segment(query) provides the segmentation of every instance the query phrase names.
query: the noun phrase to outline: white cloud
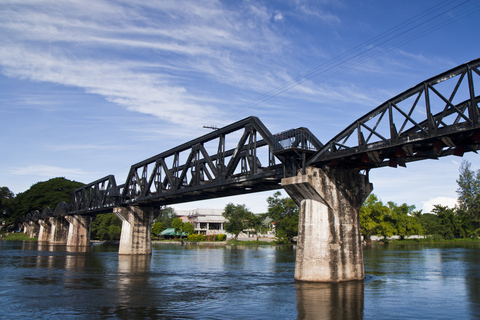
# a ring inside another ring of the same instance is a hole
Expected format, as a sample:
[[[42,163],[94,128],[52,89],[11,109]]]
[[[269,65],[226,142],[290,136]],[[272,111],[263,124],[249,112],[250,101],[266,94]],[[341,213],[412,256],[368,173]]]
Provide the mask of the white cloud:
[[[457,199],[448,197],[435,197],[437,198],[432,198],[428,200],[423,202],[423,206],[422,211],[424,213],[431,213],[433,208],[434,208],[434,205],[439,205],[446,206],[450,208],[454,208],[457,204]]]
[[[69,168],[63,168],[54,166],[42,165],[32,165],[30,166],[13,168],[10,173],[16,175],[24,175],[43,176],[52,177],[76,175],[82,175],[87,174],[83,170],[79,169]]]

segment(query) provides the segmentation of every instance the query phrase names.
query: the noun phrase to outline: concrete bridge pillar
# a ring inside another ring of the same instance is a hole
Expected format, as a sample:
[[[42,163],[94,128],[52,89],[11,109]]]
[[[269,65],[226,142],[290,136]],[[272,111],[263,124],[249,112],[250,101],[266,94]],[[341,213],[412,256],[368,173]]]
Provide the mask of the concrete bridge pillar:
[[[34,238],[38,237],[39,231],[39,225],[38,223],[34,221],[30,221],[29,223],[28,234],[30,238]]]
[[[40,226],[39,232],[38,241],[42,242],[46,242],[50,240],[51,225],[48,220],[39,220],[38,222]]]
[[[50,217],[49,219],[51,223],[51,229],[49,242],[53,244],[66,244],[68,235],[69,223],[64,217]]]
[[[150,226],[155,217],[154,213],[155,209],[150,207],[128,206],[126,207],[115,207],[113,211],[122,221],[122,228],[119,249],[119,254],[128,254],[132,255],[139,254],[152,254],[151,243],[151,231]]]
[[[308,167],[305,174],[282,179],[282,185],[290,196],[300,206],[299,229],[296,258],[295,280],[318,282],[335,282],[364,279],[363,253],[362,248],[358,213],[360,208],[367,197],[374,188],[368,180],[368,176],[360,174],[358,170],[344,169],[318,168]]]
[[[76,215],[72,215],[64,217],[68,221],[69,225],[67,237],[67,246],[86,247],[90,246],[90,228],[91,218],[90,216]]]
[[[28,234],[29,236],[30,232],[30,226],[29,222],[23,222],[23,232],[24,234]]]

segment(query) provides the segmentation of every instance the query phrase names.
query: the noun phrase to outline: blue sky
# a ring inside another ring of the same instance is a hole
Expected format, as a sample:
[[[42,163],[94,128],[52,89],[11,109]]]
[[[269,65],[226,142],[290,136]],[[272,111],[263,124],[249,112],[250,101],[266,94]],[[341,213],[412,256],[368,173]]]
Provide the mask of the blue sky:
[[[59,176],[86,183],[114,173],[118,184],[125,182],[130,165],[209,132],[203,125],[223,126],[252,115],[256,116],[274,133],[302,126],[308,128],[324,143],[358,118],[385,101],[424,80],[458,65],[480,57],[480,1],[382,1],[378,0],[352,1],[325,0],[321,1],[138,1],[69,0],[65,1],[0,1],[0,186],[7,186],[15,193],[23,192],[36,182]],[[407,168],[383,168],[370,171],[374,192],[383,201],[413,204],[420,210],[430,203],[451,204],[455,202],[460,158],[453,157],[407,164]],[[265,212],[267,193],[178,205],[179,210],[200,207],[223,208],[227,202],[244,203],[255,212]],[[472,163],[473,169],[480,169],[478,154],[467,154],[464,158]]]

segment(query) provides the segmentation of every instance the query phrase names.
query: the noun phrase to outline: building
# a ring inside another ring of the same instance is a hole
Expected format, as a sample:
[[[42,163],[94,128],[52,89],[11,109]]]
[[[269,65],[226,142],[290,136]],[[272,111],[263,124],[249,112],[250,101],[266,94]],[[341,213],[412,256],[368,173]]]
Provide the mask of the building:
[[[223,209],[200,209],[196,209],[188,210],[175,210],[176,215],[184,222],[190,222],[194,227],[197,234],[213,235],[218,234],[225,234],[224,226],[227,221],[223,216]]]

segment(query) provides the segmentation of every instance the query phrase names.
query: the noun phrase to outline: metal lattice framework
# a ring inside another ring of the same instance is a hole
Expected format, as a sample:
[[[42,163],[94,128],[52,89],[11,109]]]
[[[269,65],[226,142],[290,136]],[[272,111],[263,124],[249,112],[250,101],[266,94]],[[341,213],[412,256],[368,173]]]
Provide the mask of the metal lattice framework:
[[[316,166],[347,166],[367,169],[389,165],[394,167],[398,165],[405,166],[406,162],[438,157],[455,154],[460,156],[467,151],[474,151],[479,148],[480,134],[480,118],[479,105],[480,97],[474,93],[480,91],[480,58],[450,70],[423,82],[387,101],[353,123],[330,141],[317,153],[309,160],[308,164]]]
[[[212,132],[199,138],[157,155],[132,166],[129,173],[121,195],[121,203],[144,203],[167,204],[268,190],[280,188],[279,182],[283,175],[282,164],[276,164],[272,151],[275,147],[275,142],[267,128],[255,117],[250,117]]]
[[[69,210],[70,214],[79,213],[85,213],[91,211],[97,213],[106,210],[111,210],[112,207],[119,205],[119,197],[120,199],[119,189],[116,184],[115,178],[112,174],[75,190],[72,199]],[[59,209],[59,211],[63,209],[64,211],[64,207]]]

